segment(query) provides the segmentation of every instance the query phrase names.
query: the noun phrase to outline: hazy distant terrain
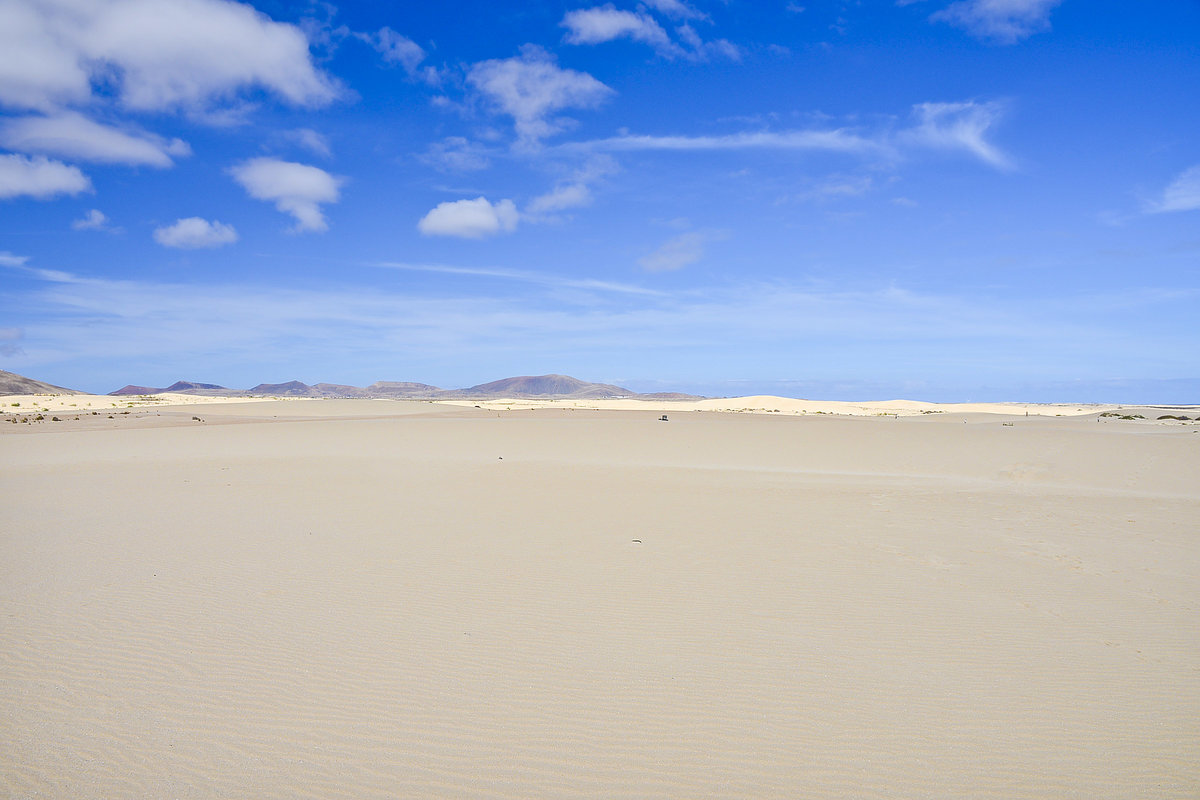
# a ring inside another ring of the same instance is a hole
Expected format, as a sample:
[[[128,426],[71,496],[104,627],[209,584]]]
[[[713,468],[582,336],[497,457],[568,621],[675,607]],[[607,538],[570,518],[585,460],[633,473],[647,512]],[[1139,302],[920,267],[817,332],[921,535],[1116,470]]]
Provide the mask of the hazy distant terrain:
[[[213,396],[251,396],[418,399],[523,398],[550,397],[580,399],[642,396],[632,390],[609,384],[594,383],[563,375],[549,375],[512,377],[460,389],[446,389],[423,383],[410,382],[378,381],[366,387],[326,383],[310,385],[297,381],[278,383],[262,383],[248,389],[233,389],[214,384],[179,381],[168,387],[160,388],[135,385],[128,385],[109,394],[116,396],[173,393]],[[693,395],[660,392],[644,396],[656,399],[693,399]]]

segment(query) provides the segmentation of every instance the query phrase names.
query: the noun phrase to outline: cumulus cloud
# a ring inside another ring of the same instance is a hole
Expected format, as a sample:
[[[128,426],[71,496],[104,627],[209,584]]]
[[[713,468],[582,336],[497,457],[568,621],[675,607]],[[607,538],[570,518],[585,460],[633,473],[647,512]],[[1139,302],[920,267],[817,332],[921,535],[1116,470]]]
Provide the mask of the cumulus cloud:
[[[154,240],[163,246],[184,249],[213,248],[230,244],[238,241],[238,235],[233,226],[215,220],[209,221],[199,217],[180,218],[171,225],[157,228],[153,233]]]
[[[617,9],[610,3],[603,6],[586,9],[579,9],[567,12],[560,24],[569,30],[564,40],[572,44],[595,44],[625,37],[661,48],[671,48],[671,41],[664,29],[648,15]]]
[[[108,227],[108,219],[106,215],[97,209],[91,209],[81,218],[73,221],[71,224],[72,229],[77,230],[106,230]]]
[[[45,111],[91,101],[98,86],[127,108],[137,110],[184,110],[201,112],[250,88],[268,91],[295,105],[314,106],[331,102],[339,92],[336,83],[313,65],[305,35],[297,26],[275,22],[251,6],[227,0],[7,0],[0,4],[0,105]]]
[[[344,180],[313,166],[263,157],[249,160],[233,167],[230,171],[233,177],[253,198],[274,203],[277,209],[294,217],[296,221],[293,232],[315,231],[322,232],[327,230],[328,226],[321,209],[321,204],[338,202],[340,187]]]
[[[172,157],[190,156],[191,148],[180,139],[167,140],[153,134],[135,130],[128,131],[101,124],[75,112],[61,112],[50,116],[32,116],[7,119],[0,123],[0,144],[12,150],[64,157],[84,161],[150,166],[163,168],[173,166]]]
[[[1010,159],[986,139],[986,134],[1003,113],[1001,104],[994,102],[981,103],[969,101],[954,103],[924,103],[914,106],[915,125],[901,134],[902,140],[917,145],[942,149],[963,150],[995,167],[1003,169],[1012,167]]]
[[[47,199],[61,194],[74,195],[93,189],[90,181],[78,168],[40,156],[28,157],[21,155],[5,154],[0,156],[0,200],[22,196],[29,196],[39,199]]]
[[[1164,190],[1160,200],[1148,204],[1147,210],[1153,213],[1158,212],[1166,212],[1200,210],[1200,163],[1187,169],[1183,172],[1170,184]]]
[[[1062,0],[960,0],[931,15],[930,20],[943,21],[964,29],[975,36],[1004,44],[1011,44],[1050,28],[1049,14]]]
[[[525,46],[518,57],[484,61],[471,66],[466,80],[500,111],[512,117],[520,144],[533,147],[542,139],[564,129],[569,124],[568,120],[552,117],[555,112],[570,108],[591,108],[600,104],[614,93],[612,89],[586,73],[558,67],[551,55],[536,46]]]
[[[513,200],[505,199],[494,204],[481,196],[475,199],[443,202],[427,213],[418,223],[418,229],[422,234],[476,239],[514,231],[518,225],[519,215]]]
[[[653,252],[640,259],[638,263],[647,271],[675,271],[698,261],[704,256],[705,246],[711,237],[703,233],[694,231],[681,234],[668,240]]]

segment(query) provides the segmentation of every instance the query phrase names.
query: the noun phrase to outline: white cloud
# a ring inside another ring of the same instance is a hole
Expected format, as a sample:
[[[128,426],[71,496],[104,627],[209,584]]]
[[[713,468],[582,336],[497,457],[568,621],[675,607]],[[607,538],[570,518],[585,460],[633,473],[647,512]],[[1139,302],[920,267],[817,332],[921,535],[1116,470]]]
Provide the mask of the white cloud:
[[[249,5],[223,0],[7,0],[0,5],[0,105],[49,111],[65,105],[85,103],[93,98],[93,86],[107,87],[124,107],[137,110],[185,110],[199,112],[232,99],[244,89],[263,89],[295,105],[312,106],[328,103],[339,93],[335,82],[314,66],[303,31],[292,25],[275,22]]]
[[[1062,0],[959,0],[932,15],[930,19],[936,21],[944,21],[966,30],[973,35],[1003,44],[1010,44],[1050,28],[1049,14]]]
[[[108,226],[108,219],[105,214],[97,209],[91,209],[83,217],[72,222],[71,226],[73,230],[105,230]]]
[[[281,132],[281,136],[287,140],[311,152],[316,155],[328,158],[332,156],[332,151],[327,137],[312,129],[305,128]]]
[[[548,273],[487,267],[462,267],[439,264],[420,264],[400,262],[380,262],[377,266],[386,268],[470,277],[486,277],[545,286],[555,288],[579,289],[630,295],[649,296],[664,296],[663,292],[634,285],[586,278],[582,279],[568,278]]]
[[[592,199],[589,187],[581,182],[576,182],[559,185],[547,193],[535,198],[528,204],[527,211],[534,214],[552,213],[578,207],[589,205]]]
[[[561,181],[550,191],[533,199],[526,208],[526,212],[534,217],[589,205],[592,201],[590,185],[619,170],[614,158],[603,154],[591,156],[582,167],[575,170],[568,180]]]
[[[574,145],[586,149],[617,151],[658,150],[700,151],[711,150],[769,149],[823,150],[845,152],[866,152],[884,150],[884,146],[879,142],[842,129],[826,130],[802,130],[775,132],[764,131],[712,136],[678,136],[626,135]]]
[[[700,61],[716,56],[739,60],[741,53],[736,46],[724,39],[706,43],[687,22],[676,27],[676,33],[682,45],[672,40],[663,27],[642,8],[637,12],[619,10],[609,3],[602,6],[568,11],[559,25],[568,29],[565,42],[579,45],[596,44],[623,38],[639,41],[654,47],[660,54],[669,57],[682,57]],[[677,0],[659,0],[649,4],[656,10],[669,16],[702,19],[706,16]]]
[[[871,176],[859,175],[832,175],[820,180],[811,182],[808,186],[797,193],[794,199],[821,202],[850,197],[860,196],[870,191],[873,187],[873,182]]]
[[[505,199],[493,204],[482,196],[475,199],[443,202],[427,213],[418,223],[418,230],[424,235],[450,236],[475,239],[502,233],[513,232],[516,228],[520,217],[512,200]]]
[[[653,252],[640,259],[638,263],[647,271],[675,271],[698,261],[704,256],[706,243],[713,237],[701,232],[686,232],[668,240]]]
[[[51,116],[33,116],[7,119],[0,123],[0,144],[12,150],[65,157],[85,161],[166,167],[173,166],[172,156],[190,156],[191,148],[179,138],[170,140],[142,131],[126,131],[100,124],[76,112],[61,112]]]
[[[721,39],[705,42],[688,23],[678,26],[676,31],[680,39],[691,50],[685,52],[690,59],[702,61],[718,56],[734,61],[739,61],[741,57],[741,51],[737,46],[727,40]]]
[[[1148,205],[1147,210],[1151,212],[1166,212],[1200,210],[1200,163],[1185,170],[1170,184],[1165,188],[1161,200]]]
[[[453,172],[479,171],[491,165],[485,148],[462,137],[453,136],[430,145],[426,153],[420,156],[421,160],[437,169]]]
[[[239,239],[233,226],[215,220],[209,221],[198,217],[180,218],[171,225],[157,228],[153,233],[153,238],[160,244],[167,247],[186,249],[213,248],[233,243]]]
[[[896,133],[882,128],[874,131],[857,132],[843,128],[745,132],[711,136],[625,134],[609,138],[562,145],[563,150],[608,151],[688,151],[773,149],[826,151],[886,158],[896,158],[902,146],[965,151],[996,168],[1012,167],[1011,159],[987,139],[987,134],[1003,113],[1003,103],[966,101],[958,103],[923,103],[913,107],[914,123]]]
[[[418,44],[388,27],[383,27],[374,34],[356,34],[357,37],[367,42],[377,50],[387,62],[401,64],[410,75],[416,74],[417,67],[425,59],[425,52]]]
[[[646,5],[667,16],[684,19],[690,18],[699,19],[706,19],[707,15],[680,0],[645,0]]]
[[[565,39],[570,44],[595,44],[625,37],[665,49],[671,48],[672,44],[664,29],[653,19],[645,14],[619,10],[610,3],[603,6],[585,9],[579,9],[567,12],[559,25],[568,29]]]
[[[473,65],[468,72],[467,81],[503,112],[512,117],[520,143],[526,146],[536,145],[540,140],[563,129],[569,121],[550,116],[561,109],[595,107],[613,94],[613,90],[588,74],[558,67],[551,56],[543,50],[534,46],[526,46],[519,57],[484,61]]]
[[[6,251],[0,251],[0,266],[20,267],[28,261],[28,256],[18,256]]]
[[[1003,169],[1012,167],[1010,159],[986,139],[987,130],[1001,117],[1002,106],[995,102],[980,103],[969,101],[956,103],[924,103],[914,106],[914,113],[918,119],[916,125],[900,134],[903,141],[917,145],[941,149],[964,150],[995,167]]]
[[[339,198],[339,187],[345,181],[313,166],[263,157],[249,160],[233,167],[230,171],[237,182],[255,199],[274,202],[277,209],[294,217],[296,222],[292,232],[315,231],[322,232],[328,229],[320,204],[337,202]]]
[[[93,189],[90,180],[77,168],[41,156],[29,157],[12,154],[0,155],[0,199],[27,196],[44,199],[63,194],[75,195]]]

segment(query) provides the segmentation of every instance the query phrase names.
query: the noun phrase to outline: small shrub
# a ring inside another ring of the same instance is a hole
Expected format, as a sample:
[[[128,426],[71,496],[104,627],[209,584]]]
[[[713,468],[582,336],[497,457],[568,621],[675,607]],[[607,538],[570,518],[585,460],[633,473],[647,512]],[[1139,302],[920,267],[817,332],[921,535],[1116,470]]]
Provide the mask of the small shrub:
[[[50,419],[53,419],[51,420],[56,422],[58,421],[62,421],[56,416],[55,416]]]

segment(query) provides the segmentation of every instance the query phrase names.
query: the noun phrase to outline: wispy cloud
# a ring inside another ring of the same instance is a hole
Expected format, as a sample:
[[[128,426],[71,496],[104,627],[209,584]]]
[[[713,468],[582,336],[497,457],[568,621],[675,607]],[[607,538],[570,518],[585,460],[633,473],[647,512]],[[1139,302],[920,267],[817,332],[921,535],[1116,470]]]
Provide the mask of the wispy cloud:
[[[857,153],[880,152],[888,150],[886,145],[843,129],[825,130],[800,130],[776,132],[764,131],[735,133],[723,135],[643,135],[629,134],[603,139],[564,145],[566,149],[584,149],[614,151],[642,151],[646,150],[687,151],[767,149],[819,150]]]
[[[651,10],[676,19],[707,19],[707,15],[678,0],[656,0],[633,11],[617,9],[612,3],[567,12],[559,25],[569,30],[564,39],[568,44],[593,45],[625,38],[652,46],[658,54],[667,58],[685,58],[700,62],[716,56],[739,60],[742,53],[737,46],[725,39],[705,41],[687,21],[675,26],[675,40],[651,14]]]
[[[710,242],[725,237],[717,233],[706,231],[687,231],[669,239],[652,252],[639,259],[638,263],[646,270],[651,272],[676,271],[699,261],[704,257],[706,245]]]
[[[997,147],[987,140],[987,134],[1003,114],[1003,105],[998,102],[981,102],[968,101],[951,103],[924,103],[914,106],[914,113],[917,120],[915,125],[900,134],[901,141],[926,147],[964,151],[999,169],[1012,168],[1012,160]]]
[[[1160,198],[1145,204],[1146,212],[1155,213],[1200,210],[1200,163],[1185,170],[1179,175],[1164,189]]]
[[[648,14],[616,9],[611,3],[602,6],[568,11],[560,24],[568,30],[565,40],[572,44],[594,44],[611,41],[620,38],[627,38],[649,44],[657,48],[669,50],[674,46],[665,30]]]
[[[883,127],[872,130],[846,128],[817,128],[781,131],[738,132],[720,135],[652,135],[624,134],[610,138],[563,144],[562,149],[618,152],[633,151],[791,150],[836,152],[871,157],[893,159],[916,148],[965,152],[996,168],[1010,169],[1013,161],[987,137],[1004,114],[1004,105],[999,102],[964,101],[951,103],[923,103],[913,106],[911,123],[898,129]]]
[[[664,296],[663,292],[634,285],[594,279],[573,279],[547,273],[496,268],[467,267],[431,264],[418,264],[402,262],[381,262],[375,266],[401,270],[471,277],[483,277],[539,285],[554,288],[579,289],[583,290],[635,295]]]
[[[975,36],[1002,44],[1012,44],[1039,32],[1050,30],[1049,18],[1051,11],[1063,0],[958,0],[929,17],[934,21],[946,22],[964,29]]]
[[[585,164],[573,172],[568,179],[559,182],[550,191],[532,199],[525,208],[526,217],[535,221],[542,218],[549,219],[559,212],[590,205],[592,201],[591,185],[620,170],[612,157],[604,154],[595,154],[587,160]]]

